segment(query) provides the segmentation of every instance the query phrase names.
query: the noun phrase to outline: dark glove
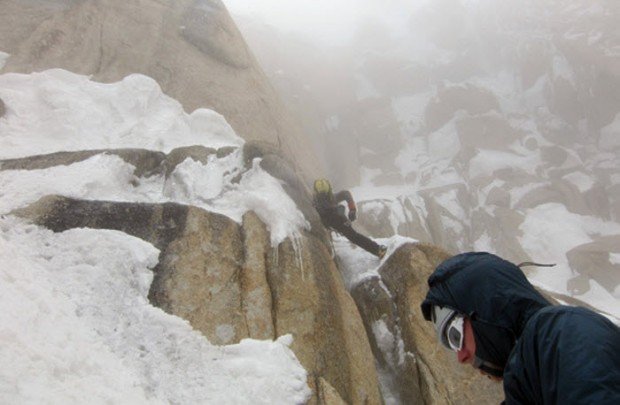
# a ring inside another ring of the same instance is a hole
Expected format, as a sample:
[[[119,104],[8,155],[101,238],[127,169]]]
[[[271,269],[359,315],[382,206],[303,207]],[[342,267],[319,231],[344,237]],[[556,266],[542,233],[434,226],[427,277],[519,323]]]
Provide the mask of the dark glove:
[[[350,221],[355,221],[356,219],[356,210],[350,210],[348,214],[348,217]]]

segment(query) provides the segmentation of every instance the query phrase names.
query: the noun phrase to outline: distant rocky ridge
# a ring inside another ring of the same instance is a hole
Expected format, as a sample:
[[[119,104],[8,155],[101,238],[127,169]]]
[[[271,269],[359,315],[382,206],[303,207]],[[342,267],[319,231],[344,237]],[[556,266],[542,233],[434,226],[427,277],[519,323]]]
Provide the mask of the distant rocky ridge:
[[[592,279],[617,298],[620,281],[620,265],[617,261],[620,232],[574,231],[587,239],[547,258],[531,257],[522,245],[523,225],[530,213],[551,203],[566,207],[567,213],[596,219],[620,229],[620,59],[619,2],[609,1],[593,3],[585,0],[558,1],[481,1],[441,0],[427,3],[410,16],[410,33],[395,41],[379,23],[361,32],[347,48],[320,49],[304,38],[286,36],[248,19],[239,19],[240,27],[283,98],[299,111],[306,126],[321,136],[330,175],[340,187],[351,187],[371,179],[378,186],[400,186],[402,195],[359,202],[359,226],[375,238],[400,234],[436,244],[454,253],[470,250],[489,250],[516,262],[529,259],[564,261],[574,274],[566,289],[577,297],[588,292]],[[312,55],[314,63],[300,66],[281,49]],[[332,66],[334,76],[317,67]]]
[[[439,262],[449,255],[433,245],[409,244],[401,247],[383,265],[380,272],[385,288],[373,278],[357,286],[352,297],[346,290],[333,257],[327,235],[310,204],[310,195],[302,188],[291,165],[267,146],[259,143],[247,143],[244,147],[244,160],[249,163],[256,157],[262,157],[266,169],[279,179],[312,224],[312,230],[303,232],[299,239],[288,239],[272,249],[268,229],[253,212],[246,213],[240,225],[227,217],[190,206],[173,203],[160,204],[81,200],[60,196],[47,196],[12,213],[56,232],[79,227],[118,230],[153,243],[161,252],[149,296],[150,302],[168,312],[185,318],[214,344],[233,344],[244,338],[272,339],[290,332],[294,338],[292,349],[308,373],[308,383],[314,393],[310,404],[383,404],[375,364],[382,364],[398,377],[397,394],[406,402],[433,404],[472,402],[497,403],[502,399],[501,386],[491,384],[470,368],[459,366],[451,354],[437,346],[433,326],[421,318],[419,306],[426,289],[425,280]],[[195,146],[176,149],[167,154],[145,150],[125,149],[67,152],[0,161],[0,170],[33,170],[74,163],[100,153],[114,154],[135,165],[135,176],[170,175],[175,166],[188,157],[208,163],[208,155],[232,153],[231,147],[217,150]],[[384,323],[395,338],[393,352],[385,353],[385,345],[377,342],[372,328],[378,321]],[[476,384],[477,390],[470,389],[469,384]]]
[[[301,128],[282,103],[254,58],[223,4],[220,0],[142,1],[111,0],[103,2],[94,0],[5,0],[0,3],[0,51],[10,55],[0,73],[14,72],[27,73],[54,68],[61,68],[77,73],[89,75],[100,82],[116,82],[133,73],[142,73],[155,79],[166,94],[178,100],[189,113],[198,108],[210,108],[225,116],[238,135],[247,140],[258,140],[269,142],[292,159],[308,180],[322,173],[321,166]]]

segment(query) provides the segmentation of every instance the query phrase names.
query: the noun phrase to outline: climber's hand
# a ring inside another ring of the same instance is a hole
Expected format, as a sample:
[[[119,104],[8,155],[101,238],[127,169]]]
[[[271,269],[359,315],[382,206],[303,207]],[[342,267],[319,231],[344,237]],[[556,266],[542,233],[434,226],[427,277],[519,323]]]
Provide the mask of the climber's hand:
[[[350,210],[348,214],[348,217],[351,222],[356,220],[356,210]]]

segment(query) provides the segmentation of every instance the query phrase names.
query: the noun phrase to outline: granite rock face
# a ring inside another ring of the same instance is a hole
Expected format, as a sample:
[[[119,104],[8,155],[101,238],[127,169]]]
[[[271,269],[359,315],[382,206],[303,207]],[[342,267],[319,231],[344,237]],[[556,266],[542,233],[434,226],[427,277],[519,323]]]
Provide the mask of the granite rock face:
[[[77,200],[59,196],[49,196],[13,213],[56,232],[78,227],[118,230],[150,242],[161,250],[149,296],[153,304],[188,321],[214,344],[233,344],[245,338],[270,339],[289,333],[294,337],[292,349],[309,374],[309,383],[314,393],[314,401],[321,397],[340,397],[347,403],[382,403],[372,355],[361,318],[353,301],[346,291],[337,269],[325,244],[309,233],[296,240],[288,239],[275,248],[271,248],[268,230],[253,212],[246,213],[240,225],[226,217],[197,208],[173,203],[157,204]]]
[[[247,140],[261,140],[276,146],[280,152],[291,158],[307,179],[320,175],[320,165],[301,128],[282,103],[250,51],[221,0],[191,0],[169,1],[141,0],[115,0],[103,2],[92,0],[61,0],[39,1],[5,0],[0,6],[0,50],[9,54],[2,72],[28,73],[54,68],[62,68],[73,72],[92,76],[95,81],[115,82],[132,73],[140,73],[154,78],[166,94],[178,100],[188,112],[201,108],[208,108],[224,115],[237,134]]]
[[[379,268],[380,279],[370,279],[357,285],[352,293],[357,303],[367,328],[370,342],[378,362],[396,378],[396,385],[402,403],[446,404],[474,403],[497,404],[503,400],[503,389],[501,384],[491,382],[472,368],[459,364],[454,353],[444,349],[438,344],[436,334],[432,324],[423,318],[420,307],[427,291],[427,279],[437,265],[450,256],[446,251],[434,245],[409,243],[400,247]],[[393,337],[393,342],[390,346],[385,344],[385,334]],[[374,329],[367,326],[375,325]]]
[[[390,388],[404,403],[498,403],[501,399],[501,389],[476,375],[471,369],[458,365],[452,355],[438,346],[432,325],[422,319],[419,306],[426,292],[426,280],[436,266],[450,254],[431,244],[405,244],[392,254],[379,269],[380,278],[367,279],[348,293],[330,247],[329,236],[316,217],[310,196],[288,161],[269,145],[249,141],[240,152],[247,171],[259,157],[263,168],[281,181],[283,187],[313,227],[272,247],[269,229],[253,211],[246,212],[239,224],[225,216],[193,206],[174,203],[148,203],[84,200],[55,195],[47,196],[12,213],[55,232],[82,227],[117,230],[152,243],[160,252],[149,294],[150,301],[167,312],[184,318],[214,344],[234,344],[245,338],[274,339],[285,334],[293,334],[292,349],[308,373],[308,383],[313,392],[312,404],[383,404],[378,374],[392,376]],[[200,146],[177,148],[167,154],[139,149],[125,149],[65,152],[0,161],[0,170],[34,170],[75,163],[101,153],[116,155],[135,166],[136,178],[148,176],[174,177],[173,169],[188,158],[208,164],[213,155],[222,157],[234,152],[234,148],[211,149]],[[586,252],[575,252],[573,260],[580,260],[584,254],[595,254],[600,247],[594,246]]]
[[[167,312],[183,318],[215,344],[232,344],[246,338],[273,339],[286,334],[293,334],[292,349],[308,373],[308,383],[314,394],[311,402],[320,404],[359,403],[380,404],[382,400],[372,354],[361,317],[353,300],[346,290],[328,246],[327,234],[323,228],[303,232],[297,237],[272,246],[270,234],[266,226],[253,211],[246,212],[240,224],[225,216],[193,206],[174,203],[142,203],[75,199],[57,195],[50,195],[11,213],[56,232],[82,227],[118,230],[151,243],[161,251],[149,294],[150,301]],[[208,164],[213,155],[222,157],[235,151],[231,148],[211,149],[200,146],[177,148],[168,154],[138,149],[123,149],[65,152],[0,161],[0,170],[36,170],[75,163],[99,154],[113,154],[135,166],[136,181],[145,176],[174,177],[174,168],[188,158]],[[285,189],[311,219],[310,196],[287,160],[265,145],[250,143],[245,146],[246,170],[251,169],[253,159],[262,158],[262,164],[285,184]]]

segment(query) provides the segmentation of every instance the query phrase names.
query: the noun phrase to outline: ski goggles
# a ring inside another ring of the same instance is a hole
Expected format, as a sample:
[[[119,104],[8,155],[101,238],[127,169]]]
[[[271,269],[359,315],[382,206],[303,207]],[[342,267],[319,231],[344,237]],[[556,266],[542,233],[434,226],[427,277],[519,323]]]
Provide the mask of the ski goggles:
[[[443,346],[450,350],[458,351],[461,350],[463,344],[464,330],[464,316],[453,310],[447,307],[442,307],[434,305],[431,311],[431,320],[433,323],[440,342]]]
[[[442,341],[443,345],[449,349],[453,350],[457,352],[461,350],[463,346],[464,334],[464,317],[461,315],[455,315],[448,323],[446,327]]]

